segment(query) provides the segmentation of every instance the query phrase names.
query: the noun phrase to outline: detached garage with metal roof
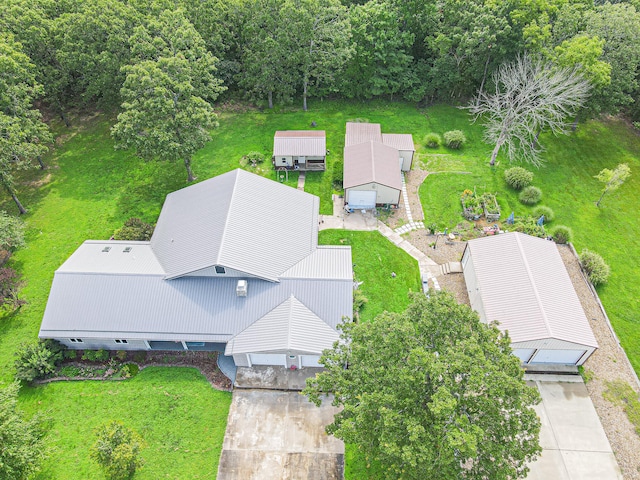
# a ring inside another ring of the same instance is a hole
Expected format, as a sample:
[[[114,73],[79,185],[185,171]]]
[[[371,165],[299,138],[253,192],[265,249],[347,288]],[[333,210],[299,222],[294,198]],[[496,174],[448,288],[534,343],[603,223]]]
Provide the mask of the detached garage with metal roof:
[[[471,307],[478,313],[483,322],[498,322],[499,328],[509,334],[514,352],[525,365],[533,364],[582,365],[598,346],[594,335],[555,243],[520,233],[513,232],[505,234],[480,238],[469,241],[462,258],[462,265]]]

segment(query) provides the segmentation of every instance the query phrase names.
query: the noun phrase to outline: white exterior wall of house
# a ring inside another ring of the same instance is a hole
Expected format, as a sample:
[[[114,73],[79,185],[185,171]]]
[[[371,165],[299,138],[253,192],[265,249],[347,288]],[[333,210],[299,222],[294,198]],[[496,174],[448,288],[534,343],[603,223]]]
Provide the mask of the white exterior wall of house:
[[[402,171],[408,171],[411,169],[413,157],[413,151],[399,150],[399,155],[401,159],[402,157],[402,163],[401,167]]]
[[[69,349],[82,350],[97,350],[101,349],[108,350],[149,350],[149,345],[143,340],[117,339],[121,341],[117,344],[115,339],[110,339],[68,338],[57,338],[58,341]],[[123,340],[127,343],[122,343]]]
[[[251,367],[257,365],[272,365],[283,366],[287,368],[295,368],[297,369],[313,367],[322,367],[319,364],[320,355],[307,354],[304,352],[258,352],[254,353],[242,354],[235,354],[232,356],[237,367]]]
[[[470,260],[470,250],[466,248],[463,255],[462,261],[463,273],[467,290],[471,308],[478,313],[480,319],[483,323],[487,323],[479,287],[473,264]]]
[[[376,200],[376,204],[385,204],[398,205],[400,198],[401,191],[390,187],[373,182],[353,187],[346,189],[345,196],[347,202],[349,202],[349,191],[377,191]]]
[[[276,156],[278,157],[274,157],[274,163],[276,167],[292,167],[294,163],[293,157],[291,156]]]
[[[279,156],[274,156],[274,163],[275,167],[281,167],[294,168],[297,164],[302,168],[306,167],[307,162],[324,162],[325,158],[320,156],[286,156],[283,155]]]

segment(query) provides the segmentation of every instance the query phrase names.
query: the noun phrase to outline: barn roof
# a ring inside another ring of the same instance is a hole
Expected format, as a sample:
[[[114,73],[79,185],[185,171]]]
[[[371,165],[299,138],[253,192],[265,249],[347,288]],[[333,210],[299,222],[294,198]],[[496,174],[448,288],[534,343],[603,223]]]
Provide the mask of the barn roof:
[[[516,232],[504,234],[475,239],[468,242],[470,258],[476,277],[486,320],[499,322],[500,329],[508,331],[513,343],[553,338],[597,348],[597,342],[579,300],[555,243]]]
[[[373,182],[398,190],[402,190],[402,180],[399,165],[399,155],[397,150],[378,142],[370,141],[364,143],[348,146],[344,148],[344,170],[343,185],[345,189]]]
[[[415,151],[415,148],[412,135],[410,134],[382,134],[382,142],[386,145],[402,151]]]
[[[382,143],[381,124],[373,123],[346,122],[345,147],[351,146],[371,141]]]
[[[326,154],[326,135],[325,131],[311,130],[313,131],[276,131],[274,138],[274,156],[317,156],[324,157]]]

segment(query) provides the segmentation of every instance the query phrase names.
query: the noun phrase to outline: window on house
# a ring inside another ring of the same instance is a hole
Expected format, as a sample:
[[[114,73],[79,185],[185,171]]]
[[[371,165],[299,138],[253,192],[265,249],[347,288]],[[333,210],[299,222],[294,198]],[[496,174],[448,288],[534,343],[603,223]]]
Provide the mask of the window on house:
[[[115,342],[117,344],[127,344],[128,342],[127,340],[123,339],[116,339]]]
[[[225,267],[216,265],[215,268],[215,270],[216,274],[225,274],[226,272]]]
[[[73,343],[83,343],[83,340],[79,338],[70,338],[70,342]]]
[[[107,246],[103,248],[102,251],[102,252],[106,252],[105,253],[110,251],[111,249],[111,247],[109,246]]]
[[[132,248],[133,247],[126,247],[123,251],[123,253],[127,253],[131,252]]]

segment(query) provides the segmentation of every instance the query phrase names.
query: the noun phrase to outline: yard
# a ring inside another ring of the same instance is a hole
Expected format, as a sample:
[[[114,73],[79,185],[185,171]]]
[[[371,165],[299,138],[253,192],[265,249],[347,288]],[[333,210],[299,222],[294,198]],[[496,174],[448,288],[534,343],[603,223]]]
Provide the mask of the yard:
[[[30,212],[25,216],[28,246],[15,254],[10,265],[20,271],[27,282],[21,296],[29,302],[17,312],[0,316],[0,385],[12,380],[14,353],[20,342],[35,341],[55,269],[86,239],[106,239],[132,215],[155,223],[166,194],[186,186],[184,166],[141,161],[127,152],[115,151],[108,131],[113,119],[106,115],[76,118],[71,130],[54,124],[58,140],[56,150],[45,159],[50,169],[27,171],[21,178],[20,198]],[[40,478],[62,478],[62,472],[77,471],[80,478],[96,478],[95,466],[85,457],[92,428],[115,415],[141,432],[149,444],[143,455],[147,462],[139,478],[211,478],[210,470],[217,461],[216,442],[221,442],[230,395],[212,390],[203,378],[194,370],[151,368],[130,381],[61,383],[35,388],[22,388],[20,405],[29,412],[49,410],[55,420],[50,434],[53,454]],[[309,128],[312,121],[327,132],[328,171],[307,174],[306,190],[321,196],[321,213],[331,214],[332,170],[342,158],[345,122],[359,119],[381,123],[384,132],[412,133],[417,144],[431,131],[441,133],[458,127],[468,136],[467,146],[461,151],[418,149],[418,159],[430,173],[420,190],[427,223],[452,228],[461,220],[459,196],[465,188],[496,193],[503,212],[522,215],[530,208],[522,206],[501,178],[507,163],[503,157],[495,170],[486,166],[491,148],[481,142],[482,128],[469,124],[465,112],[450,107],[436,106],[422,110],[400,103],[321,102],[306,112],[223,112],[212,140],[193,160],[194,173],[202,180],[238,167],[241,156],[254,150],[270,155],[274,130]],[[636,371],[640,370],[640,330],[638,323],[640,287],[634,267],[640,252],[640,224],[637,220],[638,199],[631,194],[640,187],[640,136],[620,120],[581,124],[573,137],[543,138],[547,162],[536,174],[534,183],[544,191],[542,203],[556,210],[556,223],[572,226],[578,251],[587,246],[604,256],[614,271],[609,285],[598,290]],[[355,274],[368,301],[360,318],[367,322],[384,310],[399,311],[408,303],[407,290],[420,291],[417,264],[377,233],[330,231],[321,232],[320,243],[352,245]],[[605,167],[611,168],[622,161],[629,162],[633,174],[625,186],[605,199],[600,210],[594,206],[601,185],[592,176]],[[347,478],[370,478],[371,473],[352,449],[347,450]],[[0,209],[15,213],[12,201],[3,195]],[[274,179],[268,158],[260,171]],[[298,174],[292,173],[287,183],[294,185]]]

